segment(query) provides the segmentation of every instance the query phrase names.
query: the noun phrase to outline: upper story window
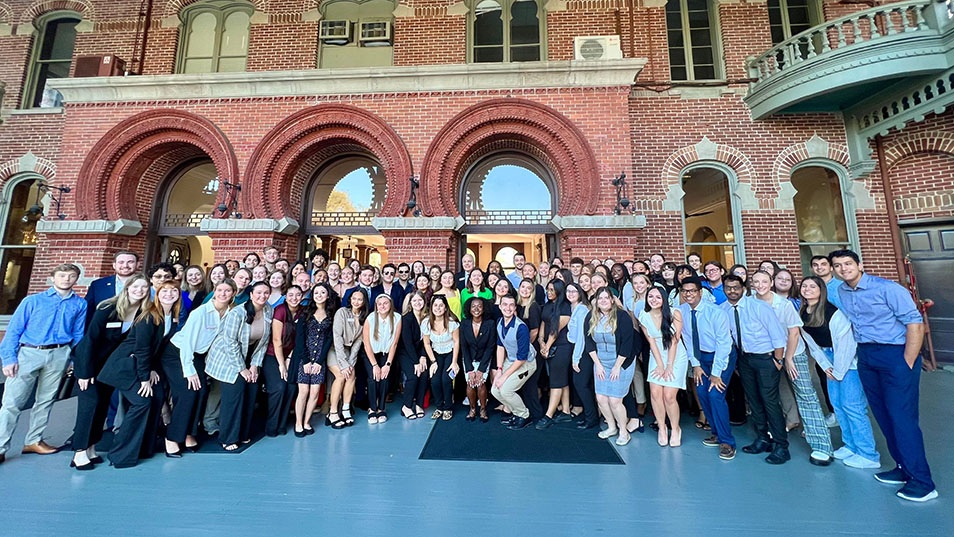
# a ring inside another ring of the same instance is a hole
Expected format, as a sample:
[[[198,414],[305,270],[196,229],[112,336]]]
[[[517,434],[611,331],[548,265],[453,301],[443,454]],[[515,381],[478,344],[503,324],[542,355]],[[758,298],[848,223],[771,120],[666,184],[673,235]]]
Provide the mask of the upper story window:
[[[768,0],[769,20],[773,45],[776,45],[800,33],[809,29],[820,22],[820,18],[817,12],[817,4],[812,0]]]
[[[250,19],[254,9],[250,3],[215,0],[191,5],[182,12],[183,25],[180,33],[179,56],[176,70],[180,73],[245,72],[248,52]]]
[[[540,61],[545,58],[545,49],[543,45],[545,32],[544,23],[545,18],[541,5],[535,0],[475,0],[472,11],[470,60],[476,63],[496,62]]]
[[[34,42],[34,48],[24,89],[23,108],[40,107],[54,107],[61,105],[61,95],[55,90],[45,88],[50,79],[69,77],[76,36],[76,25],[81,21],[76,14],[59,12],[47,15],[37,21],[38,33]]]
[[[319,28],[319,67],[326,68],[365,67],[388,66],[393,65],[393,12],[396,4],[394,0],[325,0],[321,4],[322,17]]]
[[[705,0],[668,0],[666,6],[666,18],[671,77],[672,80],[708,80],[719,79],[724,76],[721,55],[721,40],[719,35],[716,3]]]

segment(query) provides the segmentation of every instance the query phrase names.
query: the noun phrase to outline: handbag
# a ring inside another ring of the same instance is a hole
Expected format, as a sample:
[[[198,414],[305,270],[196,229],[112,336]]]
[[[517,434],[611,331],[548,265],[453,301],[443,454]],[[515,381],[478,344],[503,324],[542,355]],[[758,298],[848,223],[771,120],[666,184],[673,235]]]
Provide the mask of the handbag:
[[[60,383],[55,400],[56,401],[64,400],[73,397],[76,384],[74,371],[72,366],[70,366],[65,373]]]

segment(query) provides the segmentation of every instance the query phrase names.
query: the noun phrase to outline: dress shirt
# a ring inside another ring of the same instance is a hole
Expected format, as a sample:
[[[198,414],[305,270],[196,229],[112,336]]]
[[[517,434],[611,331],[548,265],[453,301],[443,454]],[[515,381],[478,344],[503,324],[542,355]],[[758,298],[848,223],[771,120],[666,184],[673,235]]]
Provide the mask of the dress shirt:
[[[520,275],[516,270],[507,275],[507,279],[510,281],[514,288],[514,290],[518,288],[523,278],[521,273]]]
[[[375,286],[371,289],[370,303],[373,304],[378,296],[382,294],[388,294],[391,298],[396,310],[401,310],[406,293],[403,287],[395,280],[391,285],[389,290],[385,292],[384,284],[382,283]]]
[[[718,285],[720,286],[715,287],[710,284],[708,280],[703,280],[702,285],[712,293],[715,299],[716,304],[720,305],[728,300],[723,290],[723,284]]]
[[[585,331],[586,327],[584,322],[589,310],[582,302],[573,309],[567,328],[567,340],[574,345],[573,349],[572,360],[574,364],[578,364],[582,357],[585,345]]]
[[[898,345],[904,345],[906,341],[906,325],[911,324],[923,323],[923,317],[917,309],[909,292],[897,283],[864,273],[854,290],[844,282],[837,288],[842,305],[840,308],[848,318],[853,326],[855,339],[859,343],[874,343]]]
[[[194,364],[194,354],[206,354],[218,331],[221,321],[219,313],[215,308],[214,303],[210,301],[197,308],[186,320],[182,329],[172,336],[170,341],[179,351],[184,377],[188,377],[197,374]]]
[[[771,354],[778,348],[784,349],[787,343],[787,331],[779,321],[772,307],[768,304],[750,296],[743,296],[737,304],[742,332],[742,353]],[[734,306],[727,301],[719,306],[726,312],[733,341],[738,341],[734,319]]]
[[[777,318],[786,330],[786,337],[788,329],[795,328],[801,329],[804,325],[793,303],[787,298],[776,293],[772,292],[773,297],[770,305],[774,311]],[[796,348],[793,356],[805,353],[805,344],[800,336],[797,340]],[[743,336],[743,345],[744,343],[744,334]]]
[[[827,297],[827,301],[841,310],[841,301],[838,289],[842,282],[842,281],[832,276],[831,280],[826,283]]]
[[[696,319],[699,337],[698,343],[700,351],[714,354],[712,367],[710,372],[712,376],[720,376],[728,365],[732,344],[730,337],[729,320],[724,311],[718,306],[702,299],[695,309]],[[692,336],[692,307],[687,303],[677,306],[682,316],[682,342],[685,344],[690,361],[693,367],[699,367],[700,363],[693,353],[695,343]]]
[[[0,358],[4,367],[18,363],[18,349],[24,344],[35,346],[65,344],[76,345],[83,337],[85,329],[87,309],[87,302],[71,291],[66,297],[61,297],[52,286],[49,290],[25,297],[13,313],[0,346]]]
[[[508,361],[520,361],[527,360],[529,356],[530,346],[530,339],[529,330],[526,324],[522,322],[517,327],[516,339],[518,347],[517,356],[506,356]],[[507,335],[508,331],[514,327],[517,318],[515,315],[509,323],[505,323],[502,316],[498,322],[500,328],[500,332],[503,336],[503,338],[498,333],[497,345],[503,347],[504,343],[503,340]]]

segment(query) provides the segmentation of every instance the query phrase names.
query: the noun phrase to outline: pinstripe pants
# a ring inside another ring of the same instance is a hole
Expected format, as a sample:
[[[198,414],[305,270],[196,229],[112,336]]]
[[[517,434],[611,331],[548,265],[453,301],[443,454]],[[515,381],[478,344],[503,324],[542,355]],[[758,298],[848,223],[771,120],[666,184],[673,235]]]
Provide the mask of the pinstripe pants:
[[[793,359],[798,375],[797,379],[792,381],[797,405],[802,418],[802,422],[806,435],[806,439],[812,449],[829,455],[833,453],[830,434],[815,390],[812,382],[808,356],[803,353],[794,355]]]

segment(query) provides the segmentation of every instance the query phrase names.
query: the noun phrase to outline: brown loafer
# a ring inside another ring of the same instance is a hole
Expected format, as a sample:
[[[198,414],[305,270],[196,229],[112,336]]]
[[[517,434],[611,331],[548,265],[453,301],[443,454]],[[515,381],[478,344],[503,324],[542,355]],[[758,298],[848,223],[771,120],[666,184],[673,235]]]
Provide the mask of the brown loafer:
[[[52,447],[41,440],[41,441],[37,443],[24,446],[22,452],[24,454],[32,453],[37,454],[44,455],[57,453],[59,450],[59,448]]]

